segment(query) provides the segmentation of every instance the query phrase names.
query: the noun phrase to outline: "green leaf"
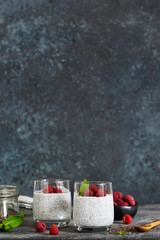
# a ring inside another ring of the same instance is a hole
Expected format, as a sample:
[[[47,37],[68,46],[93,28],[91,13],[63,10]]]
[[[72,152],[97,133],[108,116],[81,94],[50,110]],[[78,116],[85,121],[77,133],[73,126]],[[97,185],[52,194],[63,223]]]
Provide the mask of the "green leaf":
[[[7,229],[11,229],[12,227],[16,227],[20,225],[23,221],[24,215],[24,213],[21,213],[21,215],[13,215],[6,219],[2,222],[5,226],[6,231]]]
[[[83,183],[80,188],[79,192],[79,196],[83,196],[84,191],[88,189],[89,189],[89,184],[87,180],[85,179],[83,182]]]
[[[6,232],[10,232],[14,231],[12,227],[10,228],[4,228],[5,233]]]
[[[13,231],[13,228],[9,225],[4,225],[3,230],[9,232]]]
[[[127,233],[128,232],[124,232],[120,231],[120,235],[126,235]]]
[[[0,224],[0,229],[4,228],[3,227],[3,224]]]
[[[8,226],[6,228],[4,225],[4,227],[0,229],[0,232],[12,232],[13,230],[13,228]]]

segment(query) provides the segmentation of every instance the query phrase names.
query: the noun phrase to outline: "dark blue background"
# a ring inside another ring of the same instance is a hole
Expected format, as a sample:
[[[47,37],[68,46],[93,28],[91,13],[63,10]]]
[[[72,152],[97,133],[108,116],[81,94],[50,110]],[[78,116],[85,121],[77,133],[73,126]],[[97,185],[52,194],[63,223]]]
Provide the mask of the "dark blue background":
[[[160,2],[156,0],[103,0],[99,1],[93,0],[13,0],[0,0],[0,7],[0,184],[17,184],[20,188],[20,193],[32,196],[34,179],[51,177],[68,179],[79,180],[86,178],[90,180],[108,180],[113,182],[114,189],[131,194],[140,202],[160,202],[160,196],[160,101]]]

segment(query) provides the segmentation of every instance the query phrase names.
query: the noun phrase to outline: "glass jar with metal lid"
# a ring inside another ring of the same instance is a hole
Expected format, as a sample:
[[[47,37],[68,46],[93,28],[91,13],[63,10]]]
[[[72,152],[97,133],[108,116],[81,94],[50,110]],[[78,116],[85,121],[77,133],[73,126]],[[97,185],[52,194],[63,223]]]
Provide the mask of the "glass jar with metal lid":
[[[19,190],[17,186],[7,185],[0,185],[0,222],[1,222],[5,219],[12,215],[17,215],[19,211],[18,198],[19,194]]]

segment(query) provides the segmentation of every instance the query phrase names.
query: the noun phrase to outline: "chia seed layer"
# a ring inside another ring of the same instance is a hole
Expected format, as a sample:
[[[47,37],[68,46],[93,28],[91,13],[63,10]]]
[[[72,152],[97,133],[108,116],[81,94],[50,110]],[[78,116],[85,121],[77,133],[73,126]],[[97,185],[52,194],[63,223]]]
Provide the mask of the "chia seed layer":
[[[46,221],[53,220],[58,222],[63,221],[69,221],[71,218],[71,193],[66,189],[65,188],[65,193],[63,188],[63,193],[44,193],[41,191],[43,190],[34,192],[33,201],[33,219],[36,220],[48,220]]]
[[[105,227],[109,226],[113,224],[114,216],[113,197],[111,194],[108,194],[104,197],[88,197],[78,196],[75,192],[74,199],[74,204],[73,213],[74,223],[76,226],[87,227]]]
[[[10,216],[14,215],[18,215],[18,212],[13,209],[7,209],[6,214],[4,212],[4,208],[2,207],[0,207],[0,223],[3,223],[1,222]]]

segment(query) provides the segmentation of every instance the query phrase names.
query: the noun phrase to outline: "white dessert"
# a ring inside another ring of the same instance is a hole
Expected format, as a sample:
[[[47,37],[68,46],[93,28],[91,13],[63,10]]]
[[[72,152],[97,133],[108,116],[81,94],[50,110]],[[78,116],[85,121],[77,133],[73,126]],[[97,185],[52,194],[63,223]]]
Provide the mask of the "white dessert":
[[[43,193],[43,190],[34,192],[33,201],[33,219],[36,220],[45,220],[49,221],[50,220],[60,222],[65,221],[69,221],[71,218],[71,195],[70,191],[65,188],[62,189],[63,192],[61,193]]]
[[[87,227],[105,227],[109,226],[113,224],[114,216],[113,195],[111,194],[107,194],[106,196],[102,197],[89,197],[79,196],[76,192],[74,195],[74,206],[73,213],[74,223],[76,226]]]

